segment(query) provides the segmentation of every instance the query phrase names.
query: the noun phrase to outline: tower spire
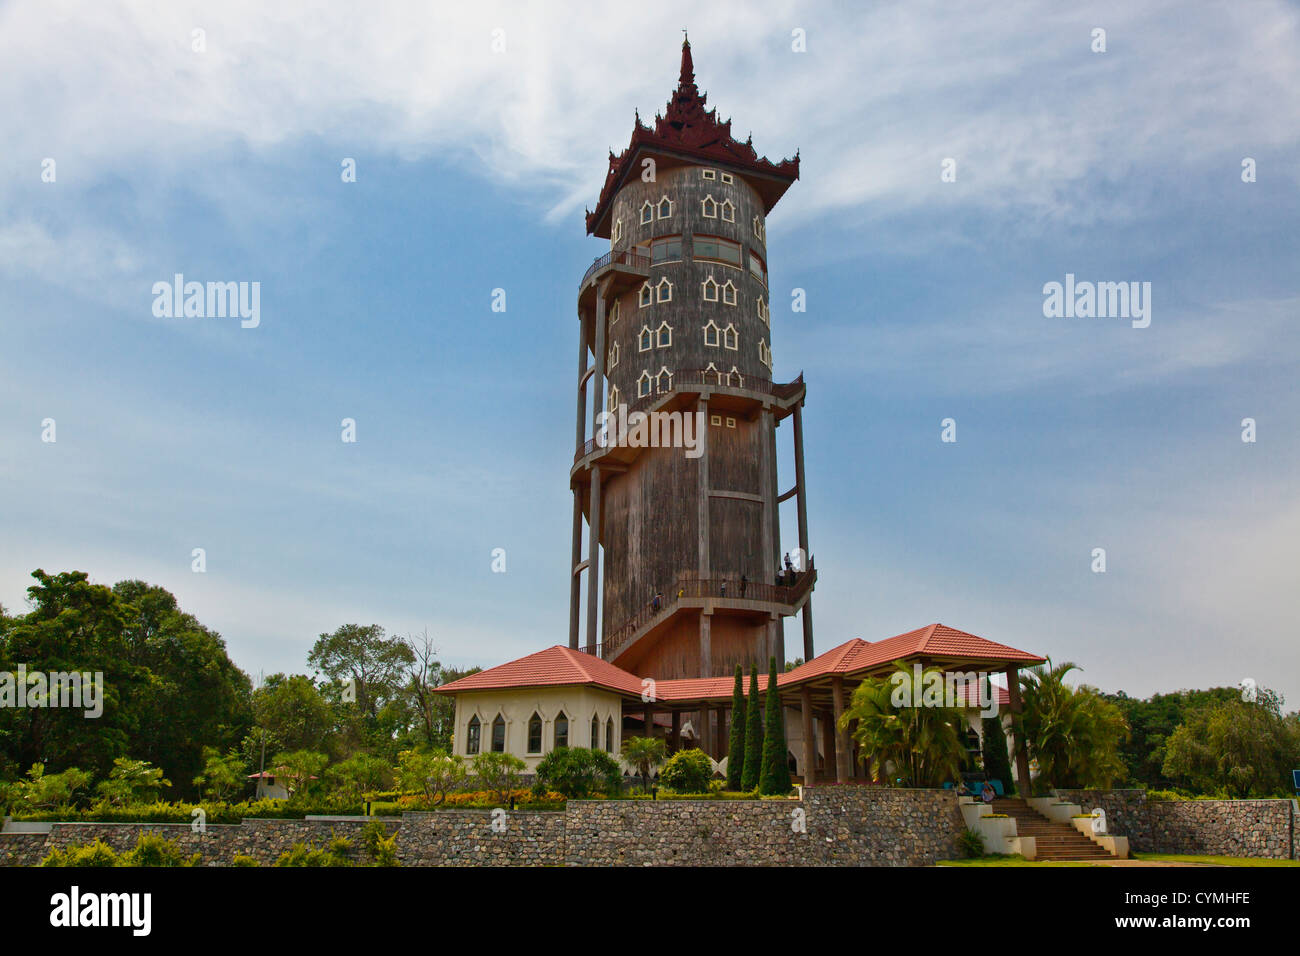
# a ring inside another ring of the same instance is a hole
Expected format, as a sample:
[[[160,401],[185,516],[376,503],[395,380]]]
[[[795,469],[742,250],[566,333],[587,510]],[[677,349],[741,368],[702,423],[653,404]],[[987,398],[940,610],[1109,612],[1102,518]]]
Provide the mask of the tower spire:
[[[684,29],[684,38],[682,49],[681,63],[679,79],[679,89],[694,85],[693,61],[689,39]]]

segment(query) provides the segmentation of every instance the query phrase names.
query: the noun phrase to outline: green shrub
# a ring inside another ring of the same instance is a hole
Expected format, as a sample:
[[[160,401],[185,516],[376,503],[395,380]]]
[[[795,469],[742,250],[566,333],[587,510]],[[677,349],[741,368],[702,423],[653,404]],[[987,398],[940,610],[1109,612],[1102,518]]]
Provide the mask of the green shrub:
[[[757,673],[756,669],[751,669],[748,703],[745,716],[746,724],[744,757],[740,790],[753,790],[757,788],[761,779],[763,735],[761,703],[758,691]]]
[[[613,794],[620,792],[622,784],[621,769],[617,761],[604,751],[580,747],[556,747],[541,760],[536,769],[536,780],[533,786],[533,794],[540,797],[551,790],[567,798],[582,799],[594,793]]]
[[[708,793],[712,771],[712,763],[707,754],[697,748],[692,748],[675,753],[663,766],[659,779],[663,785],[679,793]]]
[[[192,867],[200,864],[201,854],[197,852],[187,855],[176,841],[154,834],[142,833],[138,838],[136,847],[120,857],[118,865],[136,867]]]
[[[777,689],[776,657],[770,657],[768,688],[765,704],[766,713],[759,790],[762,795],[780,795],[788,793],[793,789],[787,758],[787,745],[784,728],[783,709]],[[814,781],[815,768],[809,767],[804,778],[810,784]]]
[[[42,860],[40,867],[115,867],[120,865],[120,859],[113,849],[98,838],[91,843],[79,846],[70,846],[65,850],[55,849]]]
[[[234,867],[257,867],[261,865],[254,857],[243,854],[237,854],[232,857],[230,865]]]
[[[971,859],[980,857],[985,854],[985,846],[983,837],[977,830],[967,828],[958,836],[955,844],[961,857]]]
[[[727,788],[733,791],[740,791],[742,787],[746,733],[746,721],[747,713],[743,685],[743,674],[741,665],[737,664],[735,672],[727,764]]]
[[[291,849],[280,856],[274,865],[278,867],[344,867],[352,865],[346,857],[323,849],[313,848],[302,842],[298,842],[293,845]]]

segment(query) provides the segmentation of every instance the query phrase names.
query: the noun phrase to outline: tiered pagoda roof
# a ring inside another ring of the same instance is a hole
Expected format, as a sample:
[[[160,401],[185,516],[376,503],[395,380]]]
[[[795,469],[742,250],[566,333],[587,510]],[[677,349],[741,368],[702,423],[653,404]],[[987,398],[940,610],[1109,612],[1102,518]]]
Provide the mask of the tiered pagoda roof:
[[[737,141],[731,134],[731,120],[719,121],[716,109],[705,110],[707,95],[700,92],[695,82],[693,62],[689,40],[683,40],[679,85],[668,103],[664,115],[656,114],[653,127],[643,124],[637,114],[629,147],[616,156],[611,150],[609,157],[609,170],[595,210],[586,212],[586,232],[604,238],[609,238],[609,220],[613,197],[633,171],[639,169],[638,158],[643,153],[693,162],[701,161],[734,170],[748,180],[763,198],[765,212],[770,211],[799,174],[799,156],[776,163],[758,155],[752,145],[752,135],[744,142]]]

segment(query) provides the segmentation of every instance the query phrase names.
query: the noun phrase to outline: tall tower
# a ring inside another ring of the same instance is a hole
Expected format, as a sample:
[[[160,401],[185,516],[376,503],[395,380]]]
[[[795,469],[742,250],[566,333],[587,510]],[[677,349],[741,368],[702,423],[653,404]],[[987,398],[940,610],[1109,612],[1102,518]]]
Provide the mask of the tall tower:
[[[574,495],[569,642],[635,673],[660,679],[729,676],[737,663],[765,667],[769,654],[784,660],[782,618],[801,614],[805,660],[813,657],[810,595],[817,575],[809,560],[801,410],[806,390],[801,376],[785,385],[772,382],[773,331],[766,244],[766,216],[798,177],[799,157],[773,164],[731,136],[731,121],[720,121],[696,86],[688,40],[682,46],[679,83],[663,115],[646,127],[637,116],[629,147],[611,160],[598,203],[585,219],[588,233],[610,241],[610,250],[588,268],[580,284],[576,451],[570,478]],[[691,456],[681,447],[636,447],[599,441],[604,410],[616,415],[621,404],[628,413],[674,412],[703,415],[702,453]],[[795,482],[785,493],[778,488],[776,427],[789,417],[794,427]],[[797,497],[798,549],[791,548],[794,573],[784,572],[777,504]],[[583,628],[583,573],[588,584]]]

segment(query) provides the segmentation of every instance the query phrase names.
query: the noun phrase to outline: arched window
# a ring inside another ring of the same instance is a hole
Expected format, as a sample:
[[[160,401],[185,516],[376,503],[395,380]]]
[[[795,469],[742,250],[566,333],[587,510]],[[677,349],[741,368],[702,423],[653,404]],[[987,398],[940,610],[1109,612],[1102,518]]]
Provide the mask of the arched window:
[[[719,298],[719,287],[715,279],[711,275],[706,278],[702,284],[702,297],[704,301],[717,302]]]
[[[643,326],[639,334],[638,345],[639,352],[650,351],[653,347],[653,342],[654,338],[652,330],[648,326]]]
[[[608,350],[607,366],[607,370],[611,370],[617,366],[619,359],[619,347],[618,343],[616,343]]]
[[[725,221],[735,223],[735,206],[730,199],[725,199],[721,205],[721,218]]]
[[[755,215],[752,223],[754,236],[761,240],[764,238],[764,225],[760,215]]]
[[[553,747],[567,747],[569,736],[569,722],[566,714],[562,710],[556,717],[554,722],[553,743]]]
[[[761,295],[756,298],[756,308],[758,316],[766,325],[769,321],[769,313],[767,304]]]
[[[608,718],[606,724],[605,751],[612,753],[614,748],[614,724],[612,718]]]
[[[723,331],[723,343],[725,348],[733,350],[738,350],[738,333],[733,323],[731,324]]]
[[[599,749],[599,730],[600,726],[598,716],[593,714],[590,726],[590,745],[591,749]]]
[[[481,732],[481,723],[477,715],[472,715],[467,725],[466,754],[475,755],[480,752]]]
[[[710,194],[701,201],[701,215],[705,218],[716,219],[718,204]]]
[[[621,218],[616,220],[612,236],[612,243],[616,244],[621,241],[622,235],[622,222]]]
[[[759,344],[759,354],[760,362],[771,370],[772,364],[771,352],[765,341],[766,340],[760,339]]]
[[[638,397],[645,397],[652,393],[652,378],[647,371],[643,371],[638,380]]]
[[[712,319],[703,328],[705,346],[717,347],[719,344],[719,337],[720,329]]]
[[[504,752],[506,743],[506,723],[502,715],[498,714],[494,719],[491,726],[491,748],[493,752]]]
[[[611,328],[618,322],[620,314],[620,304],[618,300],[615,300],[610,308],[609,317],[609,324]]]
[[[661,303],[671,301],[672,297],[672,284],[667,277],[663,277],[656,287],[657,301]]]
[[[722,300],[725,304],[733,306],[737,305],[737,289],[729,278],[722,286]]]
[[[608,409],[611,413],[615,413],[620,403],[621,396],[617,385],[611,387],[608,398]]]
[[[672,329],[665,320],[657,329],[657,347],[662,348],[671,346],[672,338]]]
[[[744,388],[744,379],[737,367],[733,365],[732,369],[728,375],[728,384],[740,388]]]
[[[540,754],[542,747],[543,725],[542,719],[538,713],[534,712],[529,720],[528,725],[527,754]]]
[[[647,199],[641,208],[641,215],[640,220],[641,224],[648,224],[652,222],[654,218],[654,204]]]
[[[653,303],[653,291],[648,281],[643,284],[640,290],[639,297],[639,307],[645,307]]]
[[[656,378],[656,391],[661,393],[671,391],[672,387],[672,373],[664,366]]]
[[[724,380],[723,374],[718,370],[713,362],[710,362],[708,366],[705,370],[705,380],[707,384],[710,375],[714,376],[715,384],[722,385]],[[713,424],[721,424],[719,416],[712,416],[719,419]]]
[[[671,200],[665,195],[661,199],[658,206],[658,218],[663,219],[671,217],[673,204]]]

